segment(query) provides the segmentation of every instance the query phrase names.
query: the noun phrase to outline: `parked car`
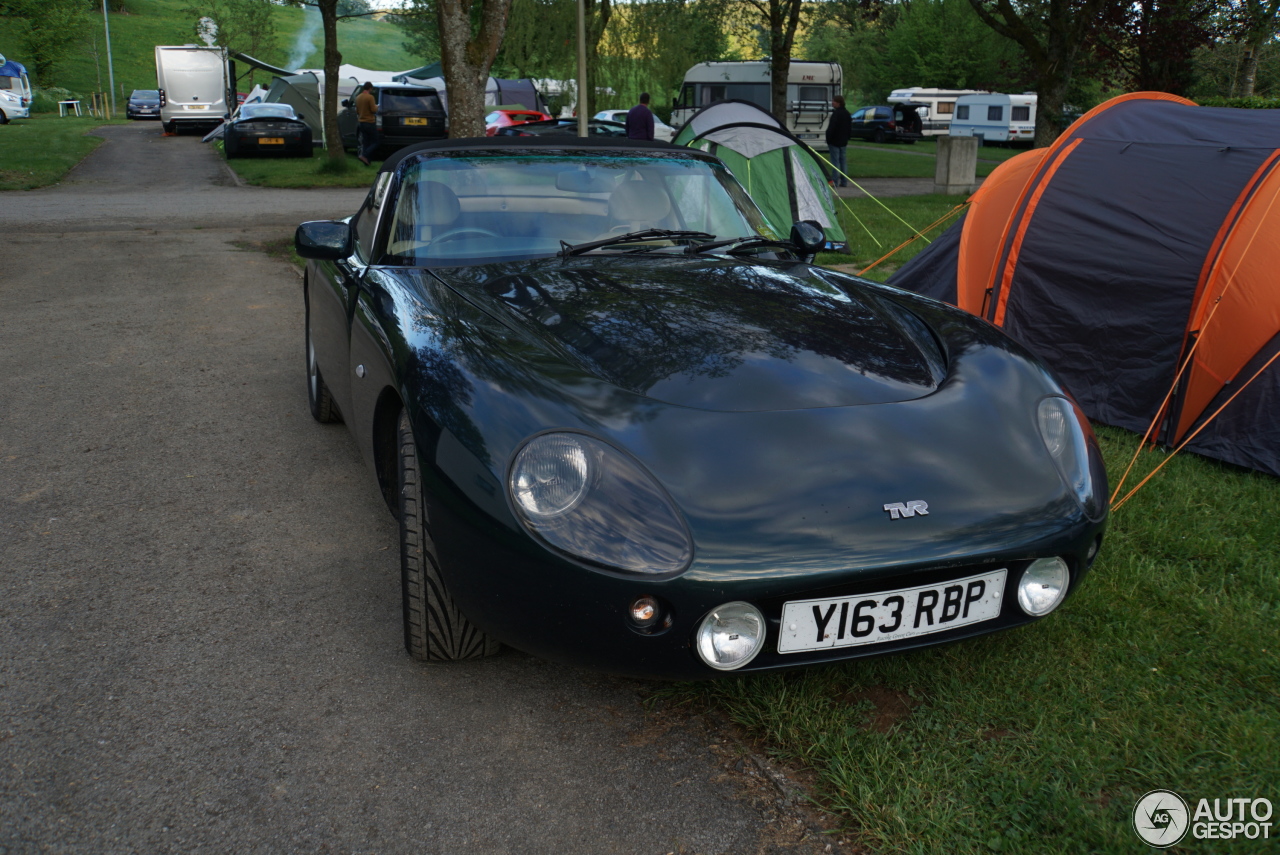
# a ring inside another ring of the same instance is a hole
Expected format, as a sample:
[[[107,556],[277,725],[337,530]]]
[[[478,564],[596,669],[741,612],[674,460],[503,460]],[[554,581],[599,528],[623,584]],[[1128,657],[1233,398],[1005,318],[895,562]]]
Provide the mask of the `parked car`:
[[[160,99],[158,90],[133,90],[126,104],[126,117],[131,120],[140,119],[160,119]]]
[[[674,128],[664,122],[655,115],[655,140],[670,142],[674,139],[676,132]],[[619,123],[625,125],[628,110],[606,110],[595,114],[594,119]]]
[[[258,155],[313,157],[312,132],[308,125],[299,118],[291,105],[279,102],[244,104],[224,127],[222,134],[226,156],[230,158]]]
[[[499,109],[491,112],[485,116],[486,128],[486,136],[494,136],[498,129],[531,122],[549,120],[553,118],[549,115],[540,111],[503,109]]]
[[[682,679],[827,663],[951,642],[1032,622],[1050,613],[1078,588],[1100,549],[1108,511],[1105,469],[1088,423],[1057,381],[1031,354],[989,324],[944,303],[805,263],[823,243],[821,229],[800,222],[780,240],[725,165],[705,152],[624,139],[544,136],[426,142],[385,161],[366,200],[351,219],[300,224],[294,247],[307,260],[303,286],[307,393],[313,418],[346,423],[398,522],[405,645],[420,661],[463,659],[494,653],[502,641],[535,655],[615,672]]]
[[[922,121],[917,111],[924,105],[911,102],[888,105],[879,105],[860,108],[852,114],[852,138],[872,141],[877,143],[892,142],[902,142],[911,144],[923,138]]]
[[[396,83],[374,83],[372,91],[377,105],[376,123],[380,136],[380,154],[384,156],[401,148],[428,140],[441,139],[447,137],[447,115],[436,88]],[[338,113],[338,123],[344,146],[356,148],[358,121],[354,107],[355,92],[349,98],[340,102],[344,109]]]
[[[500,128],[495,131],[495,136],[524,136],[565,135],[576,136],[578,132],[578,118],[557,118],[543,121],[523,123],[519,125]],[[626,126],[616,122],[593,119],[587,122],[588,135],[592,137],[626,137]]]

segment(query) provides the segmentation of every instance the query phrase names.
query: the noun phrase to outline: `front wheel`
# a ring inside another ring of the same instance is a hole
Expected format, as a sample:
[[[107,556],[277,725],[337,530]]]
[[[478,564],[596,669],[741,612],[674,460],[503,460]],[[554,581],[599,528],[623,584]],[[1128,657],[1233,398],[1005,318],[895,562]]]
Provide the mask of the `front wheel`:
[[[314,343],[310,329],[309,298],[306,307],[305,332],[307,382],[308,401],[310,411],[315,421],[323,423],[333,423],[343,421],[331,393],[324,380],[318,367]]]
[[[496,654],[502,645],[476,627],[459,611],[445,588],[439,569],[439,560],[429,532],[415,441],[407,413],[402,410],[397,431],[399,455],[397,513],[399,520],[404,641],[406,649],[415,660],[431,662],[479,658]]]
[[[876,143],[882,144],[886,142],[886,137],[885,133],[883,129],[877,129],[872,140]]]

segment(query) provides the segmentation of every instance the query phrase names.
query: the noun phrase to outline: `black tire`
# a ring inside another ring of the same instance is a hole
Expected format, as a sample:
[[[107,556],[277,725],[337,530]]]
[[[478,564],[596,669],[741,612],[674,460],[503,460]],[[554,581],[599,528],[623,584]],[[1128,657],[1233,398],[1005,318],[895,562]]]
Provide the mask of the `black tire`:
[[[873,142],[882,144],[886,142],[886,137],[885,133],[883,129],[876,129],[873,139]]]
[[[8,124],[10,120],[4,112],[3,110],[0,110],[0,125]]]
[[[397,431],[399,460],[397,468],[398,476],[397,506],[399,522],[404,641],[406,649],[413,659],[426,662],[450,661],[485,657],[499,653],[501,644],[477,628],[459,611],[446,590],[439,569],[439,561],[430,535],[423,496],[416,445],[407,412],[401,411]]]
[[[335,423],[343,421],[331,393],[324,381],[315,358],[315,352],[310,330],[309,295],[308,295],[305,321],[307,385],[309,409],[314,419],[322,423]]]
[[[176,123],[171,121],[172,122],[164,122],[162,119],[162,129],[163,133],[168,134],[172,134],[176,132]]]

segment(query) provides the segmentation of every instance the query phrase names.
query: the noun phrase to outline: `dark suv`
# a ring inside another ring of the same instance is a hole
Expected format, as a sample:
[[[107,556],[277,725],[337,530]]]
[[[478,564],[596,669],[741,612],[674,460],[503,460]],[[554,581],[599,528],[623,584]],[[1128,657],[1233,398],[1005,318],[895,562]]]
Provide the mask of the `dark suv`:
[[[923,138],[922,123],[918,113],[919,108],[928,105],[912,102],[905,102],[900,104],[872,106],[859,109],[852,114],[852,138],[868,140],[879,143],[888,142],[899,142],[912,143]]]
[[[447,137],[447,115],[440,97],[434,88],[395,83],[374,83],[372,92],[377,103],[377,124],[381,143],[380,150],[384,154],[415,143]],[[342,101],[343,110],[338,114],[339,129],[345,146],[353,148],[357,145],[357,116],[354,105],[355,99],[361,90],[357,89],[348,99]]]

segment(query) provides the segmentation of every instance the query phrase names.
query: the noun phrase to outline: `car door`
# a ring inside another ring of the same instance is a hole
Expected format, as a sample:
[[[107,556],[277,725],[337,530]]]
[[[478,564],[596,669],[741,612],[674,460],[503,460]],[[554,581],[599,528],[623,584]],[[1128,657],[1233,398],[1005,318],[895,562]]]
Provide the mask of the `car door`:
[[[311,334],[316,351],[317,364],[325,382],[345,419],[351,412],[351,370],[349,363],[351,322],[358,297],[359,282],[367,267],[367,253],[362,247],[362,235],[370,242],[376,220],[375,193],[371,192],[361,210],[351,221],[356,237],[356,247],[351,257],[340,261],[314,263],[313,269],[317,275],[308,279],[308,306]]]

